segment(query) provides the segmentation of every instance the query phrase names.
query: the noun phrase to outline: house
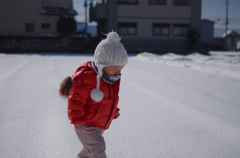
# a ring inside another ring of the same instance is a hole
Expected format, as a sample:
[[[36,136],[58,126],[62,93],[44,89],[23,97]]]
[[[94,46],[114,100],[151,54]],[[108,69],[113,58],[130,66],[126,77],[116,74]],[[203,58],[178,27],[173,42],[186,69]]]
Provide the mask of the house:
[[[0,52],[86,52],[87,50],[86,37],[80,36],[62,36],[58,33],[57,24],[60,17],[72,17],[78,14],[73,8],[72,0],[1,0],[0,3]]]
[[[237,43],[237,50],[240,51],[240,38],[239,36]]]
[[[236,50],[237,48],[237,42],[239,38],[240,35],[235,31],[231,30],[228,30],[226,34],[225,32],[222,37],[223,37],[223,42],[225,43],[223,43],[225,47],[225,50],[231,51],[232,50]]]
[[[106,33],[113,30],[118,32],[122,38],[122,42],[128,51],[143,51],[170,52],[168,51],[177,52],[182,52],[186,51],[187,47],[187,37],[188,33],[191,28],[196,28],[200,34],[201,28],[201,0],[107,0],[102,0],[102,3],[98,4],[95,6],[90,5],[90,21],[96,21],[98,24],[98,35],[102,32]]]
[[[22,1],[18,0],[0,0],[0,35],[26,35],[49,34],[57,34],[57,23],[60,16],[63,15],[73,16],[78,15],[76,11],[72,9],[73,5],[72,0],[33,0]]]
[[[209,45],[213,45],[214,39],[214,23],[216,23],[207,19],[202,19],[201,22],[201,43],[204,43]]]

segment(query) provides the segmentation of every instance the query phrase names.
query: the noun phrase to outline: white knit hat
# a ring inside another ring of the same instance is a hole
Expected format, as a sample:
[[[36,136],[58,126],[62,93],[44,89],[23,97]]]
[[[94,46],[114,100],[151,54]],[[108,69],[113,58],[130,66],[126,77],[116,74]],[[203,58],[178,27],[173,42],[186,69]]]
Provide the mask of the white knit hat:
[[[91,91],[91,97],[94,101],[98,102],[102,100],[103,96],[103,92],[100,91],[100,78],[102,75],[103,68],[111,65],[120,66],[124,66],[126,65],[128,61],[127,56],[127,52],[124,47],[120,41],[121,39],[117,33],[112,31],[113,32],[111,32],[107,34],[107,38],[101,41],[98,45],[95,51],[94,56],[94,60],[95,64],[98,69],[97,82],[97,87]]]

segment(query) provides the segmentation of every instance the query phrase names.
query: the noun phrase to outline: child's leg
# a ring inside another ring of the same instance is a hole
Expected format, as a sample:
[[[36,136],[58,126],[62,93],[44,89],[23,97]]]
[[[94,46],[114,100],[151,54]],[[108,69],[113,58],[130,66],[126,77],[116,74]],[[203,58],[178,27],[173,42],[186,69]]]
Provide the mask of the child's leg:
[[[85,149],[83,148],[77,156],[77,158],[89,158],[87,155],[87,153]]]
[[[106,154],[105,153],[106,147],[105,142],[103,137],[102,137],[104,130],[97,127],[86,125],[86,128],[83,130],[75,130],[78,137],[84,148],[87,153],[87,156],[90,158],[106,158]],[[81,153],[80,151],[79,155]],[[82,158],[81,156],[80,158]]]

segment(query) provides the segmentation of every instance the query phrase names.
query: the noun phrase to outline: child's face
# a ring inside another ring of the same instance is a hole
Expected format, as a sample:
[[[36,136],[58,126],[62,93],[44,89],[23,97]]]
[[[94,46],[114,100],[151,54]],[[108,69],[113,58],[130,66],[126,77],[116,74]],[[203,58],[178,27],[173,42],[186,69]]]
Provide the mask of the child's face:
[[[105,72],[109,75],[112,76],[120,74],[123,67],[124,66],[120,66],[110,65],[111,66],[104,67],[103,70]]]

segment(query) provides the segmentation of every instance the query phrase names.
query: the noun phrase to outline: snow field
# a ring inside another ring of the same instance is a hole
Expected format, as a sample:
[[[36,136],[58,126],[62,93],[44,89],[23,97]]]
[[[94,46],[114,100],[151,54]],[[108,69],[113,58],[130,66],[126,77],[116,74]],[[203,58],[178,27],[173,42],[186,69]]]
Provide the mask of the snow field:
[[[229,56],[221,55],[204,56],[197,54],[186,56],[180,56],[173,54],[168,54],[161,56],[148,53],[143,53],[136,56],[130,56],[128,65],[122,71],[119,106],[121,115],[118,119],[113,121],[109,129],[104,134],[107,146],[107,157],[112,158],[171,158],[182,157],[186,158],[201,157],[235,158],[240,157],[240,102],[239,98],[240,88],[238,55]],[[16,157],[33,158],[70,158],[75,157],[82,147],[75,134],[72,126],[67,118],[67,101],[59,97],[58,90],[60,82],[68,75],[72,75],[79,65],[87,61],[93,60],[93,56],[85,55],[24,54],[24,55],[17,54],[9,55],[0,53],[0,105],[1,131],[0,138],[1,142],[0,149],[1,157],[6,158]],[[223,60],[207,60],[216,56]],[[184,65],[191,65],[190,69]],[[213,69],[217,68],[218,72]]]

